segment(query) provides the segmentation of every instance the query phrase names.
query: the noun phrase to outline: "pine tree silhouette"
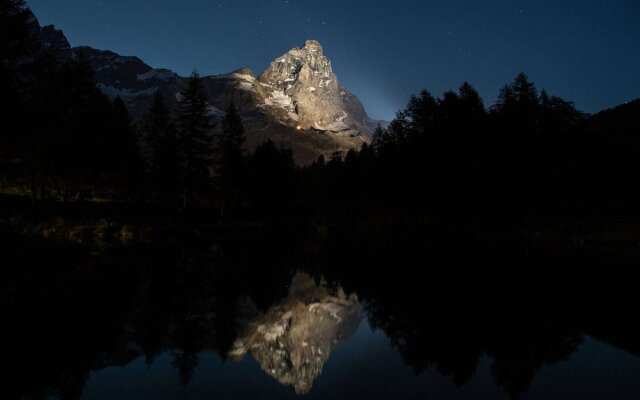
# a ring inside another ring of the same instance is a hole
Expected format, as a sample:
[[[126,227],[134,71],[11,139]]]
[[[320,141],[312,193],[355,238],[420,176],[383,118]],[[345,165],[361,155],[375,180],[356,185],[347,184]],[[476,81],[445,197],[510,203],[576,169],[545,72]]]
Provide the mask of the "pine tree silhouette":
[[[178,105],[177,118],[178,135],[181,165],[181,176],[183,195],[183,207],[187,206],[192,196],[197,192],[206,188],[210,174],[209,169],[211,162],[212,151],[211,122],[207,114],[207,104],[202,80],[197,72],[193,72],[185,89],[181,92],[182,100]]]
[[[242,147],[245,141],[244,129],[241,118],[233,104],[231,104],[222,120],[222,132],[219,137],[216,147],[216,168],[222,200],[221,211],[222,216],[226,210],[235,206],[241,199],[242,182],[245,166],[245,160]]]
[[[175,200],[179,190],[180,178],[180,163],[177,132],[169,111],[161,93],[156,91],[150,108],[143,118],[141,126],[141,131],[144,143],[144,153],[149,186],[154,194],[160,195],[161,199],[171,201]]]

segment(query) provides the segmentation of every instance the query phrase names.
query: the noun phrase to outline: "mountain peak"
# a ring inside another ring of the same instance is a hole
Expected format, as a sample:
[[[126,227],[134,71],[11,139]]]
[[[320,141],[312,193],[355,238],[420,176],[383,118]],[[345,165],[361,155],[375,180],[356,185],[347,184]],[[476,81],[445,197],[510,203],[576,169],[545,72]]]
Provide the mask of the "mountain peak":
[[[307,40],[303,48],[294,48],[282,56],[275,59],[260,77],[260,82],[272,92],[267,104],[272,104],[277,108],[282,108],[285,112],[283,116],[301,129],[314,129],[326,131],[338,131],[349,130],[349,126],[343,122],[346,117],[340,95],[340,87],[337,77],[332,71],[331,62],[324,55],[320,43],[314,40]]]
[[[321,43],[316,40],[307,40],[303,48],[305,48],[315,52],[317,52],[321,55],[323,55],[323,49]]]
[[[314,130],[332,133],[341,136],[356,137],[361,133],[372,133],[376,123],[369,118],[358,99],[340,85],[338,78],[332,69],[331,62],[325,55],[321,44],[315,40],[307,40],[302,48],[294,48],[274,60],[258,79],[265,89],[265,104],[271,114],[284,124],[296,127],[301,130]]]

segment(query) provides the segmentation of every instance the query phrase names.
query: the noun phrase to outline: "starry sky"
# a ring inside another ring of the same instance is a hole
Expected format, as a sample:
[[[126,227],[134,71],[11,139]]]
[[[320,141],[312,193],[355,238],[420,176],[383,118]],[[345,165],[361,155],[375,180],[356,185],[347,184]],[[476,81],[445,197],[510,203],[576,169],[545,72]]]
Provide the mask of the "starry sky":
[[[196,68],[202,75],[226,73],[241,67],[249,67],[258,75],[277,57],[308,39],[320,40],[342,85],[359,96],[371,117],[390,120],[396,111],[405,106],[409,96],[425,88],[437,96],[467,80],[478,89],[488,106],[494,103],[500,88],[520,72],[526,72],[538,87],[572,101],[584,112],[594,112],[640,97],[640,0],[591,0],[573,1],[549,0],[184,0],[27,0],[43,26],[53,24],[64,31],[72,46],[84,45],[111,50],[123,55],[136,55],[153,67],[169,68],[185,76]]]

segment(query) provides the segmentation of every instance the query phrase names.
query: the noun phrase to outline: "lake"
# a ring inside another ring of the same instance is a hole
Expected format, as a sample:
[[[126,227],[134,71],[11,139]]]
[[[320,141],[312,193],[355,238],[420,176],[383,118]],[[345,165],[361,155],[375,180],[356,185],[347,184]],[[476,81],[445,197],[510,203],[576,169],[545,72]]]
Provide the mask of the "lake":
[[[15,236],[4,237],[4,251],[12,261],[3,270],[1,306],[4,316],[5,372],[2,398],[105,399],[305,398],[310,399],[625,399],[640,398],[640,328],[637,323],[638,277],[634,253],[543,247],[531,242],[503,238],[480,241],[455,234],[432,235],[413,232],[328,232],[311,236],[285,230],[208,238],[182,238],[166,242],[93,249]]]

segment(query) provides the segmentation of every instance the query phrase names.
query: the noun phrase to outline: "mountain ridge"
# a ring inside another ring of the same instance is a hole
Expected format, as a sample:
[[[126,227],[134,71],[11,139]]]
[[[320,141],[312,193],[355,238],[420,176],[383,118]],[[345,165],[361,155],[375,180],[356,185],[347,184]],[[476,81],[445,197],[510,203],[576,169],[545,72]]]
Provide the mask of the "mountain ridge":
[[[215,121],[219,120],[231,104],[235,105],[243,120],[247,138],[247,149],[251,149],[267,140],[272,140],[279,146],[291,148],[297,163],[303,165],[311,164],[321,155],[329,157],[336,153],[345,153],[352,149],[358,150],[363,144],[370,142],[370,136],[381,121],[370,119],[358,97],[341,86],[320,43],[314,40],[307,40],[302,47],[295,47],[273,61],[263,73],[257,76],[248,68],[240,68],[225,74],[202,76],[208,103],[209,116]],[[44,49],[55,54],[60,60],[83,59],[89,62],[94,70],[98,88],[111,100],[120,97],[127,106],[134,121],[139,122],[149,107],[154,94],[159,91],[173,109],[181,100],[181,91],[186,85],[188,79],[169,69],[152,67],[136,56],[124,56],[109,50],[101,50],[86,46],[71,47],[63,32],[52,25],[40,27],[34,15],[34,22]]]

